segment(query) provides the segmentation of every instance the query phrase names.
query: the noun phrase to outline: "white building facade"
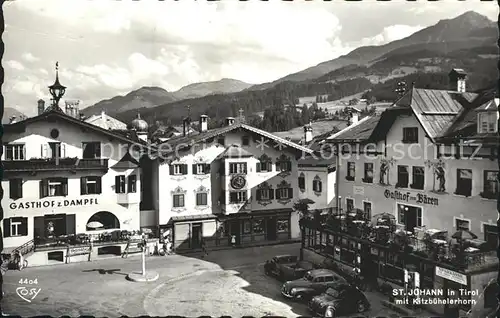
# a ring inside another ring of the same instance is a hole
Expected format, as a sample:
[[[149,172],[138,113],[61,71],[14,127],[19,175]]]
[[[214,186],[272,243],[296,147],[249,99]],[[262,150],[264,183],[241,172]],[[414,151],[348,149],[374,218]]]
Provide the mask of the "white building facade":
[[[206,131],[206,125],[201,124],[202,131],[194,136],[180,136],[158,146],[159,156],[158,171],[158,195],[156,208],[159,212],[159,224],[163,231],[171,230],[176,249],[198,249],[203,241],[209,246],[245,245],[266,241],[284,241],[300,238],[297,214],[292,208],[294,203],[298,200],[298,169],[297,160],[304,155],[310,153],[310,150],[250,126],[232,118],[228,118],[224,127]],[[207,116],[202,118],[203,121],[208,120]]]

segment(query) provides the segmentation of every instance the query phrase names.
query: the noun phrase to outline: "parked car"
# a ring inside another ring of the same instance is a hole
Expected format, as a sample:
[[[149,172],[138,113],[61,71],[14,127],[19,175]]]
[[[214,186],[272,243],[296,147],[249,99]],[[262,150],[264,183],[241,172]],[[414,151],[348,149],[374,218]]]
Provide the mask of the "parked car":
[[[345,279],[331,270],[323,269],[315,269],[307,272],[303,278],[285,282],[282,287],[282,295],[290,299],[302,300],[306,300],[323,293],[329,288],[337,285],[340,283],[348,283]]]
[[[356,287],[350,284],[345,284],[341,283],[334,287],[330,288],[324,293],[318,296],[313,297],[309,303],[309,309],[312,313],[321,317],[335,317],[344,315],[348,315],[356,313],[362,313],[370,309],[370,304],[363,292]]]
[[[294,280],[303,277],[307,271],[311,270],[315,267],[312,263],[305,261],[298,261],[298,256],[286,255],[282,255],[280,256],[275,256],[272,260],[265,262],[264,268],[266,275],[272,275],[278,277],[281,281]]]

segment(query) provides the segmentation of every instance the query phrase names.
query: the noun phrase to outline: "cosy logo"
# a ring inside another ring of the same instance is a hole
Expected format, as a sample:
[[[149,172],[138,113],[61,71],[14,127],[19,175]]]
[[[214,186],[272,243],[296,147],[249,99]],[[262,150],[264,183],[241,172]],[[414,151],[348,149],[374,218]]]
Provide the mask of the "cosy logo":
[[[30,303],[34,300],[41,290],[41,288],[32,288],[22,287],[18,287],[16,290],[16,292],[20,298]]]

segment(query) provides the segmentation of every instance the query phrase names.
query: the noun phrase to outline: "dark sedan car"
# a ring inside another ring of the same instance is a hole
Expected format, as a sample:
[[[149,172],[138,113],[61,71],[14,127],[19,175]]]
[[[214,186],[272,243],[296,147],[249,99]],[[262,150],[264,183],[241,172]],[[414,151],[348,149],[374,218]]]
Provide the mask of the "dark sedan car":
[[[285,255],[281,255],[279,256],[275,256],[272,260],[265,262],[264,268],[266,275],[270,275],[274,276],[278,278],[282,281],[293,280],[301,278],[306,274],[306,272],[314,268],[313,264],[309,262],[305,261],[299,261],[297,256]]]
[[[282,287],[282,295],[289,299],[306,300],[325,292],[329,288],[333,287],[341,283],[347,283],[345,279],[331,270],[323,269],[315,269],[307,272],[303,278],[286,282]]]
[[[335,317],[357,313],[362,313],[370,309],[370,304],[363,292],[353,285],[347,284],[339,284],[333,288],[329,288],[325,293],[315,297],[309,302],[309,308],[311,312],[322,317]]]

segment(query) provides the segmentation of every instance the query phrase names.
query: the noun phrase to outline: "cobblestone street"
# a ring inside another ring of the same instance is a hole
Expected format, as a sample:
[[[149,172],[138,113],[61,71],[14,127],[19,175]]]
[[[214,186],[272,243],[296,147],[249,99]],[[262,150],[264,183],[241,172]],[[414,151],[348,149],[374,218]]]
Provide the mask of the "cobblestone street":
[[[148,270],[154,270],[160,274],[159,280],[151,283],[134,283],[126,280],[125,275],[130,272],[140,270],[141,266],[140,257],[132,256],[127,259],[120,258],[46,267],[31,268],[21,271],[9,271],[4,278],[5,297],[3,301],[3,306],[6,313],[24,316],[45,315],[57,316],[66,315],[74,316],[87,315],[114,317],[123,315],[132,316],[147,315],[154,316],[177,315],[192,317],[206,315],[256,316],[273,315],[290,317],[305,315],[309,315],[306,305],[283,299],[280,294],[280,282],[263,274],[263,263],[274,255],[285,254],[297,254],[299,248],[298,244],[286,245],[213,252],[204,259],[192,255],[188,256],[148,257],[146,265]],[[380,305],[381,296],[374,293],[367,293],[373,309],[366,315],[373,317],[378,316],[395,317],[399,316]],[[41,289],[38,295],[29,304],[16,294],[16,288],[22,286]],[[38,284],[30,286],[18,283],[22,280],[37,280]]]

